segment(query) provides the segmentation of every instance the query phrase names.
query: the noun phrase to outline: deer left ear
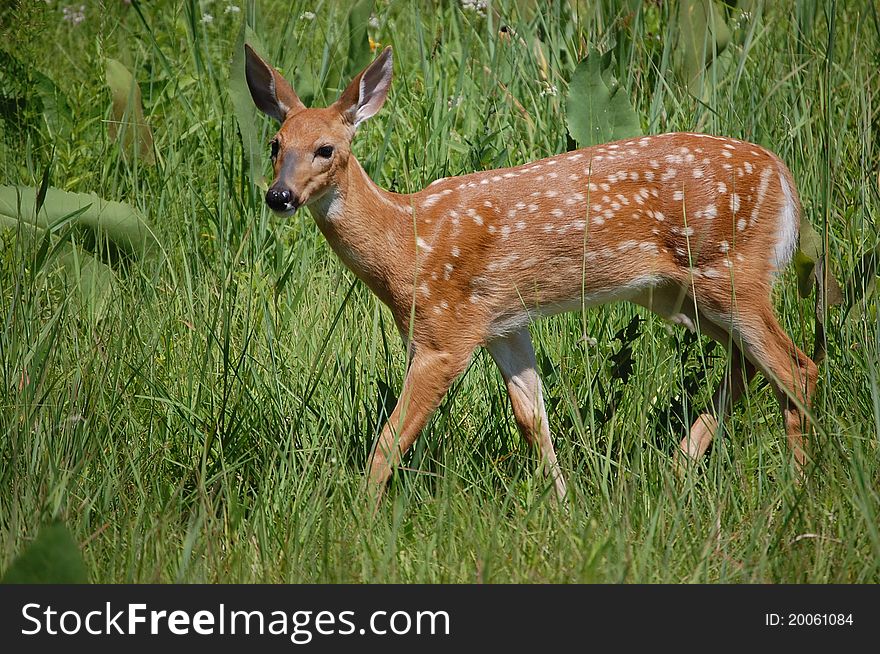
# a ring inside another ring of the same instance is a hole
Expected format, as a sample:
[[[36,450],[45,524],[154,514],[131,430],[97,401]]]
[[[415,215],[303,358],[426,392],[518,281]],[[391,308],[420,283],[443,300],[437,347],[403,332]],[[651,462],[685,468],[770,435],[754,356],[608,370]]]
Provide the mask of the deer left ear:
[[[392,48],[388,45],[378,57],[353,80],[335,103],[336,108],[340,111],[347,121],[356,127],[363,121],[373,116],[380,110],[386,99],[392,81]]]

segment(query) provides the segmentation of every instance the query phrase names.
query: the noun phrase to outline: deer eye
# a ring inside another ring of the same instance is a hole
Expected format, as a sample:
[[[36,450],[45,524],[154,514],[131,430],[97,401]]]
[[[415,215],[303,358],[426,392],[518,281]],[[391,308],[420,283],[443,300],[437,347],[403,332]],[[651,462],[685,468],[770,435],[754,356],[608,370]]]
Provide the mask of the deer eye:
[[[273,162],[276,160],[278,154],[279,148],[279,143],[277,139],[273,139],[270,144],[270,155]]]
[[[334,151],[334,147],[329,145],[325,145],[318,148],[315,152],[315,156],[327,159],[331,157]]]

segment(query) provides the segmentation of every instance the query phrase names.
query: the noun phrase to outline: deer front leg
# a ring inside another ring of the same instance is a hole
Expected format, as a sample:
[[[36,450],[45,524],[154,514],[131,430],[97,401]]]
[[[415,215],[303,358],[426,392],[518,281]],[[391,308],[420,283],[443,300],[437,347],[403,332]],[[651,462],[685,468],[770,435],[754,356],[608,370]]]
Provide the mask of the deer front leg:
[[[417,345],[414,349],[399,399],[374,446],[369,471],[369,488],[377,504],[381,499],[385,485],[402,456],[411,446],[456,377],[465,369],[471,353],[456,354],[424,348]]]
[[[545,475],[553,480],[557,498],[564,501],[566,493],[566,485],[560,468],[552,441],[543,397],[541,381],[538,373],[535,354],[528,330],[525,327],[513,334],[490,341],[486,347],[499,369],[505,381],[518,426],[528,443],[539,448],[544,465]]]

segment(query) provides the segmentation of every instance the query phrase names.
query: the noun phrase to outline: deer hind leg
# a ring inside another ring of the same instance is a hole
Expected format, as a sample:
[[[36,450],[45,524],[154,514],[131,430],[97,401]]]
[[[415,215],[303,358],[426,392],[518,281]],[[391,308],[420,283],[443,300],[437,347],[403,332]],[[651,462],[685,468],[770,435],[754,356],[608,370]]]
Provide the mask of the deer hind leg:
[[[410,362],[399,399],[374,446],[369,469],[369,485],[377,504],[381,498],[385,485],[403,454],[409,449],[455,379],[466,367],[472,351],[454,353],[417,346],[413,348]]]
[[[746,359],[738,347],[732,343],[729,336],[725,339],[717,336],[703,327],[711,323],[718,332],[724,331],[703,317],[700,324],[704,331],[724,346],[730,348],[729,366],[726,368],[724,377],[713,395],[712,410],[704,412],[698,416],[691,427],[687,436],[682,440],[675,460],[676,468],[679,473],[683,472],[683,463],[687,460],[698,461],[705,453],[719,429],[720,423],[743,394],[756,370],[754,365]],[[680,454],[687,458],[682,460]]]
[[[749,360],[744,360],[740,349],[732,339],[729,330],[712,320],[698,308],[689,289],[677,283],[672,282],[653,288],[637,297],[633,301],[671,321],[708,336],[730,351],[730,367],[726,369],[724,378],[713,396],[712,409],[699,415],[692,425],[687,436],[683,438],[674,459],[675,470],[680,474],[684,471],[686,462],[699,460],[705,453],[719,429],[719,423],[741,396],[755,372],[755,367]]]
[[[805,434],[810,428],[808,416],[818,377],[818,369],[814,362],[796,346],[790,337],[780,326],[768,302],[757,311],[747,316],[741,316],[736,330],[744,353],[762,372],[772,385],[782,410],[788,443],[794,457],[798,472],[803,475],[807,460]]]
[[[510,335],[497,338],[488,343],[486,347],[499,369],[504,379],[519,429],[529,444],[538,447],[543,461],[545,475],[552,479],[558,500],[564,500],[566,493],[566,485],[560,468],[552,441],[543,396],[541,380],[538,373],[535,354],[528,330],[525,327]]]

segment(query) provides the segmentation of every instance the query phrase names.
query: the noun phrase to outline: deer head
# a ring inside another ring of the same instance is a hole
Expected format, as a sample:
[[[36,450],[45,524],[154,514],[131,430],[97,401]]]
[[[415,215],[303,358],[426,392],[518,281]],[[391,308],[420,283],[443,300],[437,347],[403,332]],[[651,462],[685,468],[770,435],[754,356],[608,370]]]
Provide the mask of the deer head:
[[[292,215],[298,207],[315,202],[336,186],[346,173],[351,150],[351,142],[360,123],[376,114],[386,99],[392,79],[392,49],[388,47],[348,85],[336,102],[326,108],[306,108],[291,86],[278,71],[262,60],[249,45],[245,45],[246,53],[246,78],[254,102],[260,110],[280,123],[280,128],[271,141],[271,157],[274,168],[274,179],[266,194],[266,203],[275,212],[284,216]]]

